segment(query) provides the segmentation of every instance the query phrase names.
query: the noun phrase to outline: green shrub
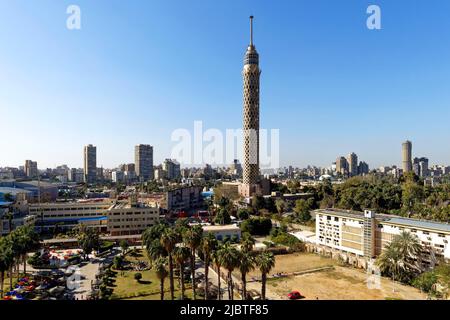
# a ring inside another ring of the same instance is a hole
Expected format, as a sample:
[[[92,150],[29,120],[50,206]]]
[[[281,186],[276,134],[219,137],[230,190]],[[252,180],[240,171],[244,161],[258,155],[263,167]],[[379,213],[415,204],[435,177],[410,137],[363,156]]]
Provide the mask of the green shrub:
[[[251,218],[242,222],[241,226],[241,231],[250,233],[252,235],[260,235],[260,236],[269,234],[272,228],[272,223],[270,218],[261,217],[257,217],[255,218]]]

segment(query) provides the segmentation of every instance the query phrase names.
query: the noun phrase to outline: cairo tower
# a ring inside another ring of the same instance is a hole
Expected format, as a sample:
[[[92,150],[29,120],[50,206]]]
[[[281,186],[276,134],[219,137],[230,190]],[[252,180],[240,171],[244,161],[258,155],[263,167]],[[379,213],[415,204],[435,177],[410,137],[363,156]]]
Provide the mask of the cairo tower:
[[[259,67],[259,56],[253,43],[253,15],[250,18],[250,43],[245,54],[243,72],[242,70],[243,80],[243,182],[240,186],[240,194],[245,197],[249,197],[256,193],[260,193],[259,147],[259,115],[260,77],[261,71]]]

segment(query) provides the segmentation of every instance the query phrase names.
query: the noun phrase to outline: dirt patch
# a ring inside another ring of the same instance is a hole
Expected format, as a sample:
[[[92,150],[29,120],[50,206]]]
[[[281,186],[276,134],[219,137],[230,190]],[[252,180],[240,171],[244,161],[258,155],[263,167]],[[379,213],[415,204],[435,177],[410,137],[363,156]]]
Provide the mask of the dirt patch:
[[[274,282],[268,282],[268,289],[275,299],[276,295],[280,299],[286,299],[286,295],[291,291],[296,290],[300,291],[302,295],[306,297],[305,299],[336,300],[380,300],[389,299],[422,300],[426,299],[426,295],[422,294],[419,290],[409,286],[405,286],[397,283],[393,285],[391,280],[386,278],[381,278],[380,287],[376,289],[369,289],[367,285],[367,274],[361,270],[337,266],[332,270],[290,277]],[[394,285],[395,291],[392,290]]]

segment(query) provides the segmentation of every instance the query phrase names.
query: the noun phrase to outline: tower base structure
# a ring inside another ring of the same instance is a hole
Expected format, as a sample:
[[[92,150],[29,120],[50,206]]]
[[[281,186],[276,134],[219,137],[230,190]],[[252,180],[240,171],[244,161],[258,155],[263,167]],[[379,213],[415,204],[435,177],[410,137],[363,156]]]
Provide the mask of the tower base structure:
[[[255,195],[259,195],[261,196],[270,194],[270,180],[266,179],[262,179],[259,183],[255,184],[245,184],[243,183],[238,186],[238,190],[240,195],[245,198],[247,198],[251,197]]]

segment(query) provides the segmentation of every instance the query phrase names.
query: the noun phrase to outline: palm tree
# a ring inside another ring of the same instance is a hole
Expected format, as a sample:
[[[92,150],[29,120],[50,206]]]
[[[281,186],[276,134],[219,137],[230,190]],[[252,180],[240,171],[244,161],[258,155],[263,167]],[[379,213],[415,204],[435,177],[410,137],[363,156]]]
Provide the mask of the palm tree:
[[[232,273],[234,269],[238,266],[239,260],[239,253],[236,248],[232,247],[228,244],[226,244],[221,248],[220,248],[218,253],[221,264],[228,271],[227,275],[227,279],[228,291],[229,300],[234,300],[234,285],[232,277]]]
[[[9,241],[5,238],[0,238],[0,297],[3,298],[3,292],[4,284],[5,272],[9,270],[13,264],[13,255]]]
[[[20,247],[21,253],[20,251],[22,262],[23,260],[23,272],[26,276],[26,273],[27,253],[35,249],[39,246],[39,237],[32,226],[21,226],[15,231],[19,233],[19,238],[21,243]]]
[[[203,237],[200,247],[204,257],[205,269],[205,285],[204,289],[205,299],[206,301],[208,299],[209,291],[209,269],[211,261],[212,255],[212,253],[215,249],[217,245],[217,241],[213,234],[212,233],[208,233],[205,237]]]
[[[409,232],[403,231],[393,239],[393,244],[398,250],[401,258],[406,268],[412,271],[420,272],[420,268],[419,263],[421,252],[421,245],[417,237]]]
[[[384,249],[378,258],[376,262],[382,272],[391,276],[394,282],[397,275],[397,280],[403,281],[413,276],[415,273],[420,272],[420,267],[418,261],[420,260],[421,250],[421,246],[417,237],[410,233],[404,231],[397,235],[393,239]]]
[[[155,241],[153,240],[158,240],[160,239],[163,232],[167,229],[167,225],[162,223],[158,223],[145,230],[142,234],[142,241],[145,246],[149,247]]]
[[[384,249],[376,261],[376,265],[379,267],[381,272],[391,275],[393,283],[395,282],[395,275],[399,273],[401,264],[400,260],[400,256],[398,251],[396,247],[390,242]]]
[[[191,276],[193,295],[193,299],[196,299],[195,276],[195,255],[196,249],[200,246],[203,234],[203,230],[201,226],[197,225],[185,231],[183,235],[183,242],[190,248],[191,252]]]
[[[151,244],[147,244],[146,247],[147,252],[148,256],[151,260],[151,262],[153,262],[157,260],[158,258],[167,256],[167,252],[166,252],[164,247],[161,244],[161,243],[160,239],[155,239]]]
[[[215,265],[216,266],[218,279],[217,278],[218,284],[218,295],[217,300],[221,301],[221,266],[222,266],[221,262],[220,251],[220,247],[215,249],[212,253],[212,259]]]
[[[178,265],[180,274],[180,281],[181,295],[181,299],[184,300],[185,287],[184,282],[184,271],[185,261],[189,258],[191,257],[189,248],[183,246],[179,246],[174,248],[173,252],[173,256],[175,261]]]
[[[160,281],[160,294],[161,300],[164,300],[164,281],[168,274],[168,272],[165,266],[166,260],[165,258],[158,258],[155,262],[153,266],[154,269],[157,277]]]
[[[174,300],[174,292],[173,269],[173,261],[172,254],[175,247],[178,241],[178,236],[174,230],[172,229],[166,229],[161,236],[160,242],[161,244],[165,249],[168,255],[169,269],[169,276],[171,299]]]
[[[262,285],[261,294],[262,300],[266,300],[266,287],[267,275],[270,271],[275,265],[275,258],[273,254],[273,253],[266,251],[259,254],[256,259],[256,264],[258,267],[262,275]]]
[[[247,285],[246,279],[246,275],[253,270],[254,270],[255,266],[255,260],[251,253],[246,251],[241,251],[239,254],[239,269],[241,274],[242,286],[243,286],[242,291],[242,300],[246,300],[247,296],[246,283]]]
[[[244,233],[241,239],[241,250],[247,252],[251,252],[256,242],[254,238],[248,233]]]

